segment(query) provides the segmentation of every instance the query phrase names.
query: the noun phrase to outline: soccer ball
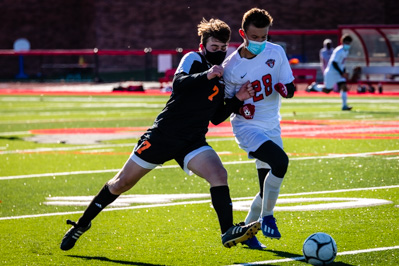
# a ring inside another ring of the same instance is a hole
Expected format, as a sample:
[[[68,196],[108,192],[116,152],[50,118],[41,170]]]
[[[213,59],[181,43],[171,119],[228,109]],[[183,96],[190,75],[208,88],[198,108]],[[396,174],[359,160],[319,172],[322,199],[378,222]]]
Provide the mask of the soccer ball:
[[[303,248],[303,254],[305,258],[306,262],[307,262],[313,265],[326,265],[334,261],[337,253],[337,246],[335,240],[329,235],[325,233],[319,232],[311,235],[304,241]]]

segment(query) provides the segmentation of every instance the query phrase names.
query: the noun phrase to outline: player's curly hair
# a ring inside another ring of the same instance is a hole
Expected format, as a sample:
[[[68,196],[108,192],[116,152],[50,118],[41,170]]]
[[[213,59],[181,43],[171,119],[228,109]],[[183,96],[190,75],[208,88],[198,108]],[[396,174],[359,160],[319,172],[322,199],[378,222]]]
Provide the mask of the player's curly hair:
[[[204,18],[203,18],[201,22],[198,25],[198,34],[201,38],[201,44],[206,45],[207,40],[211,37],[213,37],[224,43],[226,43],[230,41],[231,34],[231,30],[229,26],[223,21],[218,19],[213,19],[213,18],[208,21]]]
[[[246,32],[250,24],[252,24],[256,27],[259,28],[263,28],[272,25],[273,19],[269,13],[266,10],[257,8],[252,8],[244,14],[242,21],[242,23],[241,28]]]

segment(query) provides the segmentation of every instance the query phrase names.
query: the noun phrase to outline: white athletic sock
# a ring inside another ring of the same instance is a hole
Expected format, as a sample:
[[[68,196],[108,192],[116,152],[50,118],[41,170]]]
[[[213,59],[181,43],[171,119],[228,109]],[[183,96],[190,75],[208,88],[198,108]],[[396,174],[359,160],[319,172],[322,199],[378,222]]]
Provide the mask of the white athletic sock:
[[[262,199],[259,194],[260,193],[257,193],[253,200],[249,211],[245,219],[245,224],[248,224],[252,222],[256,221],[260,218],[260,214],[262,209]]]
[[[342,104],[342,108],[343,107],[347,106],[347,92],[343,91],[341,91]]]
[[[269,215],[273,215],[273,211],[277,201],[279,195],[280,189],[283,179],[283,178],[276,177],[276,176],[272,174],[272,171],[270,171],[265,179],[264,186],[262,204],[262,208],[261,217],[267,216]]]

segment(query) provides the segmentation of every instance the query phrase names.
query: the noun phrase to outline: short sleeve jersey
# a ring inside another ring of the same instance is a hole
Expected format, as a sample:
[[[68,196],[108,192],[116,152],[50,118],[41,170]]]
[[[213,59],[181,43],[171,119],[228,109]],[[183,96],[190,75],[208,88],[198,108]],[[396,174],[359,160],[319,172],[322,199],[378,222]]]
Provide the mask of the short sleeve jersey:
[[[332,65],[332,62],[336,62],[337,63],[339,68],[342,70],[345,68],[345,61],[348,55],[349,51],[346,51],[344,50],[342,45],[336,47],[333,52],[331,56],[327,67],[325,71],[334,71],[338,73],[334,68]]]
[[[255,91],[255,95],[251,98],[245,101],[244,104],[249,103],[255,105],[255,113],[253,119],[249,120],[237,114],[231,114],[231,122],[235,130],[239,127],[244,127],[249,125],[253,125],[268,130],[275,128],[280,122],[281,118],[280,114],[281,98],[280,94],[273,89],[275,84],[280,83],[286,84],[291,83],[294,79],[287,57],[282,47],[273,43],[267,42],[265,49],[259,54],[252,59],[242,58],[239,53],[241,46],[228,57],[223,63],[224,69],[225,93],[227,97],[232,97],[246,81],[250,81]]]

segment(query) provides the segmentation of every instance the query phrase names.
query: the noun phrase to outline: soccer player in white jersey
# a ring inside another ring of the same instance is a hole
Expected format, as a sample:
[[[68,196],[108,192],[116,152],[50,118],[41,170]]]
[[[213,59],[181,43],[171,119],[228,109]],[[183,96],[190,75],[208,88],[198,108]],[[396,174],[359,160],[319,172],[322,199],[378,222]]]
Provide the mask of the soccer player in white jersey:
[[[280,239],[281,235],[277,227],[273,212],[279,193],[282,182],[288,167],[289,159],[283,149],[280,125],[281,118],[280,113],[281,97],[292,98],[295,90],[293,82],[294,78],[286,55],[282,47],[267,41],[268,30],[273,20],[269,13],[263,9],[253,8],[244,14],[239,34],[243,39],[243,44],[224,61],[225,97],[231,97],[245,82],[250,81],[255,92],[253,97],[245,101],[239,112],[231,115],[231,121],[236,140],[240,148],[247,152],[249,158],[255,158],[260,187],[260,191],[254,198],[249,212],[245,220],[245,224],[258,220],[262,221],[262,232],[267,237]],[[259,242],[256,237],[242,243],[253,249],[263,249],[267,247]]]
[[[305,90],[309,92],[312,91],[322,91],[328,93],[332,91],[335,84],[337,84],[338,88],[341,93],[342,105],[342,111],[349,111],[353,108],[347,105],[347,94],[348,88],[346,82],[348,78],[348,74],[345,70],[345,61],[349,53],[352,41],[352,36],[346,34],[341,37],[341,42],[342,44],[335,48],[332,54],[328,63],[327,67],[324,72],[324,85],[318,84],[312,84]]]

